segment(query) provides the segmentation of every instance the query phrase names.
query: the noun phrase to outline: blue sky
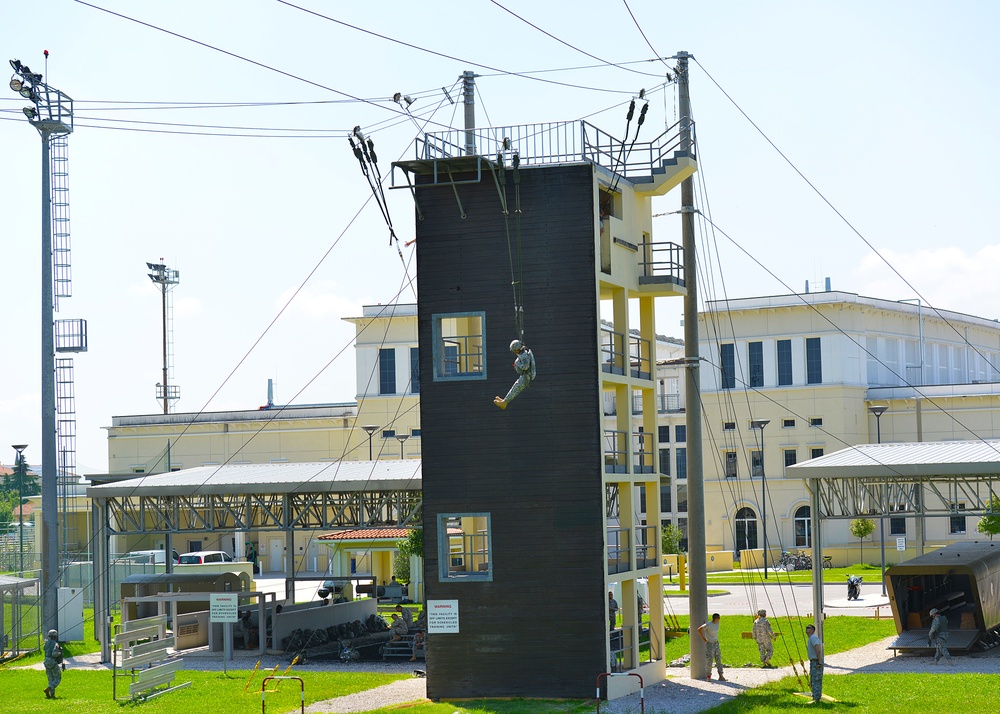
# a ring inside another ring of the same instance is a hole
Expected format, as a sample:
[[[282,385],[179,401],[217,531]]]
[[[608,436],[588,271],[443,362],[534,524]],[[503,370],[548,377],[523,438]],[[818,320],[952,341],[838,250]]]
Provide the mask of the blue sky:
[[[79,465],[84,472],[106,468],[105,431],[113,415],[156,413],[155,385],[160,379],[159,297],[144,264],[162,259],[182,273],[175,295],[175,376],[183,394],[177,412],[253,408],[265,402],[267,378],[275,379],[277,403],[349,401],[355,397],[353,327],[339,318],[360,314],[361,304],[392,302],[405,279],[399,257],[387,244],[387,231],[345,138],[355,124],[372,133],[383,169],[399,156],[411,156],[415,128],[387,98],[397,91],[417,97],[412,111],[433,113],[434,128],[462,125],[440,88],[452,88],[464,69],[478,72],[478,125],[522,124],[583,118],[620,136],[629,97],[663,83],[664,63],[653,60],[685,49],[694,55],[691,85],[703,186],[716,224],[777,279],[720,236],[709,254],[717,297],[780,294],[830,277],[834,288],[888,299],[923,298],[937,307],[1000,318],[1000,283],[994,276],[1000,244],[991,209],[1000,192],[995,37],[1000,9],[986,2],[696,3],[642,0],[573,3],[492,2],[350,3],[303,0],[295,5],[456,59],[449,59],[380,39],[275,0],[135,2],[96,0],[91,4],[176,33],[168,34],[72,0],[26,4],[0,31],[4,59],[18,58],[76,100],[77,126],[69,145],[74,293],[57,316],[87,318],[91,350],[75,359]],[[9,91],[0,95],[0,140],[5,148],[0,182],[7,207],[0,221],[1,313],[7,341],[0,355],[0,445],[27,441],[29,463],[40,461],[39,317],[40,141],[19,111],[25,102]],[[651,94],[646,139],[676,121],[673,86]],[[389,191],[390,207],[400,237],[412,237],[412,203],[405,191]],[[681,337],[679,300],[659,303],[659,332]],[[575,85],[570,87],[504,74],[601,64],[583,52],[639,71],[606,66],[530,75]],[[747,116],[871,245],[866,244],[762,137]],[[657,239],[680,239],[675,216],[655,221]],[[576,48],[559,43],[506,12],[501,5]],[[252,138],[226,134],[314,135],[322,138]],[[664,197],[653,211],[676,209],[676,197]],[[269,324],[303,282],[303,289],[265,334]],[[907,279],[904,283],[873,252],[872,245]],[[349,95],[378,101],[336,103]]]

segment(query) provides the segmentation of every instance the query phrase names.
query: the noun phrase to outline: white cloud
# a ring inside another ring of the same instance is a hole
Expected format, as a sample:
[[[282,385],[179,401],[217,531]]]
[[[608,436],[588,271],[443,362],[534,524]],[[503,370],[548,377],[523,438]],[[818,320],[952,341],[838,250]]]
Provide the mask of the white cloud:
[[[873,253],[866,256],[854,270],[860,294],[867,296],[898,300],[918,297],[916,290],[934,307],[960,312],[991,319],[1000,317],[1000,280],[997,275],[997,267],[1000,263],[1000,244],[985,245],[971,255],[959,247],[947,246],[908,253],[900,253],[889,250],[880,251],[886,260],[905,278],[906,283],[888,267],[883,260]]]

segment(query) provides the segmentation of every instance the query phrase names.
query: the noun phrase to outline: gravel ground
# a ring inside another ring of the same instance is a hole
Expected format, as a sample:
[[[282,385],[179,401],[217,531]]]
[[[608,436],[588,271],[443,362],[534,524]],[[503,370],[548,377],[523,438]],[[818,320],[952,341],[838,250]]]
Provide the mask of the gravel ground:
[[[694,681],[688,675],[688,670],[668,668],[666,680],[646,687],[644,691],[645,711],[654,714],[668,711],[672,714],[697,714],[731,699],[746,690],[794,674],[791,667],[771,669],[729,667],[724,671],[728,681]],[[825,677],[854,673],[924,673],[955,672],[1000,674],[1000,649],[953,657],[948,666],[935,666],[930,656],[905,654],[894,656],[888,646],[896,637],[890,637],[860,648],[829,656],[826,663]],[[315,703],[306,708],[312,714],[344,714],[364,712],[426,698],[425,678],[413,677],[359,693]],[[423,662],[369,662],[346,664],[335,661],[320,661],[315,663],[297,664],[293,671],[367,671],[385,673],[412,674]],[[252,669],[259,658],[263,669],[271,669],[277,664],[282,672],[288,665],[287,658],[270,655],[263,657],[237,652],[236,658],[227,664],[228,669]],[[218,671],[224,668],[217,654],[194,652],[184,656],[186,669]],[[640,699],[637,693],[609,702],[602,702],[601,711],[610,714],[630,714],[640,711]],[[98,654],[67,658],[68,666],[77,669],[107,669],[99,660]],[[803,691],[808,690],[808,669],[803,678]],[[43,669],[39,662],[31,668]]]

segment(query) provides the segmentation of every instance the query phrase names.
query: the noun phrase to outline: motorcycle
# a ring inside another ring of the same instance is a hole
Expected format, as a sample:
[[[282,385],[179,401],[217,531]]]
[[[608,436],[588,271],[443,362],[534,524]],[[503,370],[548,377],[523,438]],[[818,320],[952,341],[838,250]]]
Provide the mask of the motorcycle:
[[[863,579],[861,576],[849,575],[847,580],[848,592],[848,600],[856,600],[860,597],[861,585]]]

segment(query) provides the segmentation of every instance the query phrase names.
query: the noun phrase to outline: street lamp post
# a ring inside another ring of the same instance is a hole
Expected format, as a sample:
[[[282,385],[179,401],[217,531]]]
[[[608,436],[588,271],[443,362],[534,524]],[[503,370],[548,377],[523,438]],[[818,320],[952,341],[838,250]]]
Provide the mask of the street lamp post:
[[[372,448],[372,435],[382,427],[375,425],[365,425],[361,428],[367,432],[368,436],[369,446],[369,461],[373,461]]]
[[[25,476],[23,451],[28,447],[25,443],[18,445],[11,445],[17,453],[16,462],[18,477],[18,520],[19,542],[19,576],[23,578],[23,545],[24,523],[24,516],[22,511],[23,505],[23,484]]]
[[[880,509],[880,516],[879,520],[881,563],[882,587],[882,595],[886,597],[885,574],[885,545],[884,522],[884,513],[885,503]],[[877,428],[877,443],[881,444],[880,419],[883,413],[887,411],[888,407],[880,405],[869,406],[869,412],[873,414],[876,418]]]
[[[762,504],[762,523],[763,545],[762,557],[764,568],[764,578],[768,579],[767,566],[767,554],[766,513],[766,476],[764,464],[764,429],[770,420],[751,420],[751,429],[755,429],[760,430],[761,460]]]
[[[400,458],[403,459],[405,458],[403,445],[405,441],[409,438],[409,435],[403,434],[398,434],[398,432],[394,437],[400,442],[401,448]]]

